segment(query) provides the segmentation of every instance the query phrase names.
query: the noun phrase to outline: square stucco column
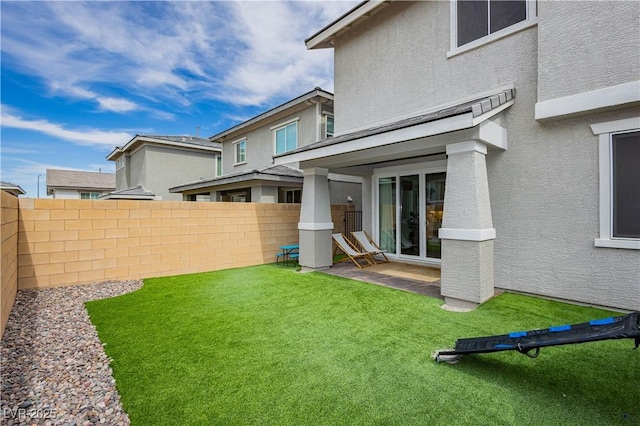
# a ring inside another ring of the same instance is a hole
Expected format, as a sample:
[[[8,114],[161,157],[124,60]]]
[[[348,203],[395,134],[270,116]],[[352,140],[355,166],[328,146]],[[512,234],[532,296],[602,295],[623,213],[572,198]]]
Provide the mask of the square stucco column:
[[[442,239],[441,269],[441,292],[448,306],[463,308],[473,308],[491,297],[494,292],[494,273],[493,244],[496,234],[492,221],[486,165],[486,145],[473,141],[448,145],[446,150],[448,157],[443,223],[438,235]]]
[[[302,201],[300,219],[298,226],[300,251],[299,262],[303,271],[316,270],[330,267],[333,263],[332,248],[332,236],[333,224],[331,214],[328,178],[328,170],[323,168],[308,168],[303,170],[304,175]]]

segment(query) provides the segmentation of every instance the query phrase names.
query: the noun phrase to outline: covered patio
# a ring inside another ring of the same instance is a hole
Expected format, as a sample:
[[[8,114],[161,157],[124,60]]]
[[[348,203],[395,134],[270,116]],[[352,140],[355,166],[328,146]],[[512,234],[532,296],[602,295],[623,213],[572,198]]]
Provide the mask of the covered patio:
[[[334,225],[331,221],[329,205],[328,174],[333,173],[356,176],[362,179],[363,228],[394,261],[440,268],[442,272],[440,294],[451,307],[472,309],[494,295],[493,258],[493,240],[497,237],[492,220],[485,156],[490,152],[502,152],[507,150],[507,131],[500,113],[515,103],[515,89],[502,87],[490,93],[484,93],[408,117],[404,117],[368,128],[346,132],[274,157],[276,166],[297,162],[304,173],[304,188],[299,225],[300,264],[304,270],[323,270],[332,265],[331,236]]]

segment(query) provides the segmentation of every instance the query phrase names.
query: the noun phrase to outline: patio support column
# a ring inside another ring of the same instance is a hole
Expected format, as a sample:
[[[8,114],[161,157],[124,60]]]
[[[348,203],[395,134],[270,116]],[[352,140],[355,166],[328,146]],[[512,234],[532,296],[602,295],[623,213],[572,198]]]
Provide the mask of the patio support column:
[[[447,304],[452,307],[472,309],[494,295],[494,241],[496,234],[492,220],[486,164],[487,147],[483,143],[471,141],[447,145],[446,151],[448,156],[443,225],[438,234],[442,241],[441,292]]]
[[[300,220],[298,224],[300,252],[299,262],[303,271],[317,270],[330,267],[333,263],[332,242],[332,236],[333,224],[331,214],[328,178],[328,169],[322,168],[307,168],[303,170],[304,176]]]

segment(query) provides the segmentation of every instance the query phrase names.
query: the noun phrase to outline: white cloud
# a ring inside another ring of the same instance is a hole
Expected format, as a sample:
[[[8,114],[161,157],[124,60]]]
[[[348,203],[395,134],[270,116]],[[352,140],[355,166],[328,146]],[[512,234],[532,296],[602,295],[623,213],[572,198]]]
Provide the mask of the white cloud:
[[[91,128],[83,129],[67,129],[63,125],[51,122],[47,120],[31,120],[22,118],[9,111],[3,105],[0,121],[2,127],[12,128],[33,131],[70,142],[79,145],[113,149],[115,146],[120,145],[131,139],[132,135],[126,132],[114,131],[105,131]]]
[[[196,101],[214,99],[246,105],[262,104],[272,99],[282,99],[303,93],[318,85],[332,91],[332,50],[307,51],[303,40],[353,6],[357,1],[183,2],[11,2],[3,3],[2,32],[3,65],[41,78],[54,94],[94,100],[102,110],[126,112],[136,109],[157,112],[158,105],[172,104],[186,106]],[[127,93],[127,99],[122,98],[122,93]]]
[[[0,149],[0,151],[3,155],[10,154],[34,154],[39,153],[39,151],[32,149],[28,149],[16,148],[6,147],[4,143]]]
[[[128,100],[110,97],[106,97],[100,98],[100,96],[97,100],[99,104],[101,109],[106,111],[121,112],[127,112],[138,109],[138,107],[135,103]]]

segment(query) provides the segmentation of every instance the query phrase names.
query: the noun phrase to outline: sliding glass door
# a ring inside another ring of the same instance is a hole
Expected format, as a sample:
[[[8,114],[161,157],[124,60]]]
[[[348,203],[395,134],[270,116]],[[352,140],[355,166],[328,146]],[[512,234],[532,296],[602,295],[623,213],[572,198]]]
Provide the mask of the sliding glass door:
[[[414,258],[419,260],[440,259],[441,255],[441,248],[438,232],[442,224],[446,173],[413,172],[415,173],[395,173],[391,176],[387,175],[378,177],[376,189],[377,203],[377,228],[374,232],[378,238],[381,248],[391,254],[400,257]]]
[[[378,231],[380,248],[390,253],[396,253],[396,177],[379,178],[378,193]]]
[[[426,193],[425,197],[426,201],[426,257],[431,258],[441,258],[441,242],[438,236],[438,232],[442,225],[445,187],[446,173],[426,174],[426,183],[425,187]]]
[[[420,206],[419,175],[400,176],[400,185],[401,189],[400,196],[400,253],[404,255],[420,256]]]

